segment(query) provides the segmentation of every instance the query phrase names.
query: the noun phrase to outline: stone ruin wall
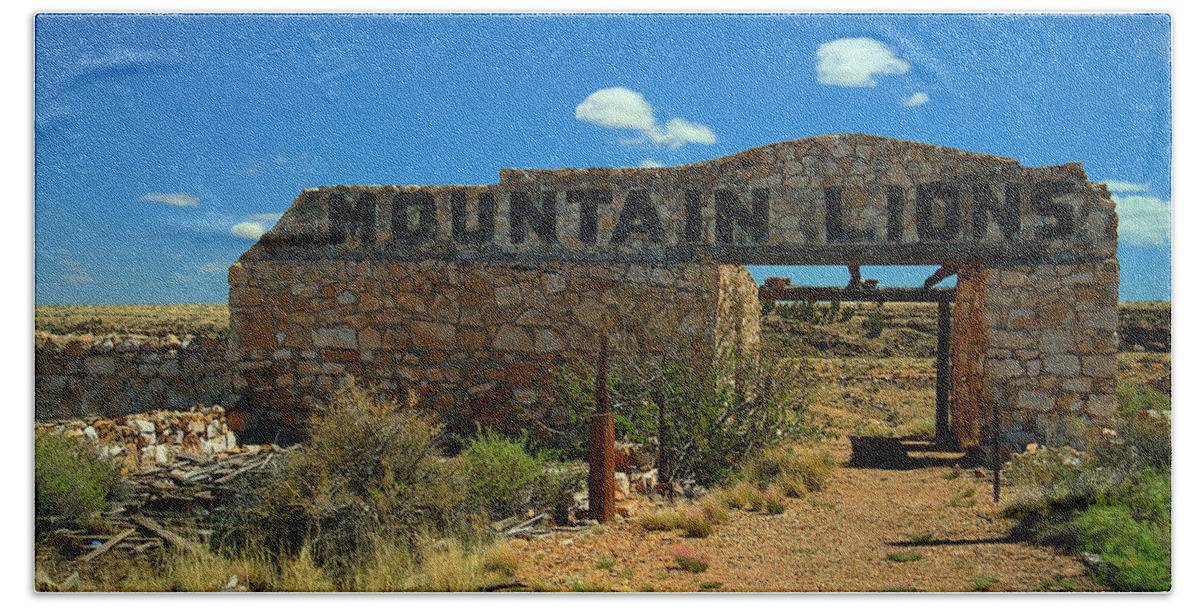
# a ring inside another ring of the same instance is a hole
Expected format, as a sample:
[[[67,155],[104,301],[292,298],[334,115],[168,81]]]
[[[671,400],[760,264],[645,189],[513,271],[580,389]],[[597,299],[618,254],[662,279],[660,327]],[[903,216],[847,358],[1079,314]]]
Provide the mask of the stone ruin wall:
[[[988,311],[988,346],[986,356],[986,398],[1000,405],[1001,443],[1022,447],[1033,440],[1053,445],[1081,442],[1081,422],[1108,424],[1116,412],[1116,383],[1118,339],[1117,291],[1119,272],[1116,257],[1101,262],[992,268],[986,274],[986,299]]]
[[[100,418],[112,418],[159,409],[187,409],[197,405],[216,405],[225,402],[227,393],[226,340],[210,337],[154,337],[130,335],[58,335],[38,331],[35,335],[35,420]]]
[[[484,186],[333,186],[305,190],[275,227],[231,269],[230,363],[237,408],[261,414],[266,425],[293,424],[347,373],[378,380],[460,420],[508,416],[497,403],[539,404],[551,368],[570,357],[593,352],[599,311],[619,309],[621,288],[647,291],[636,310],[643,315],[699,307],[693,326],[713,344],[730,335],[756,336],[756,314],[722,314],[753,292],[747,275],[722,287],[722,264],[951,264],[963,269],[955,314],[953,424],[968,443],[985,439],[993,402],[1000,407],[1005,441],[1063,442],[1074,420],[1107,425],[1114,411],[1117,269],[1115,208],[1104,185],[1091,183],[1079,163],[1026,168],[1013,159],[855,133],[780,142],[694,165],[649,169],[502,170],[499,184]],[[656,279],[656,269],[689,268],[699,259],[712,260],[681,286]],[[653,348],[655,329],[623,320],[638,348]]]
[[[437,412],[453,431],[466,432],[476,423],[515,431],[517,409],[553,417],[551,387],[557,367],[582,359],[593,365],[600,330],[606,330],[613,351],[654,353],[681,347],[700,352],[748,348],[759,342],[756,285],[745,267],[713,264],[467,264],[442,261],[419,262],[320,260],[299,262],[257,261],[231,267],[231,346],[229,354],[239,427],[254,435],[294,428],[304,416],[350,377]],[[670,340],[682,335],[686,345]]]

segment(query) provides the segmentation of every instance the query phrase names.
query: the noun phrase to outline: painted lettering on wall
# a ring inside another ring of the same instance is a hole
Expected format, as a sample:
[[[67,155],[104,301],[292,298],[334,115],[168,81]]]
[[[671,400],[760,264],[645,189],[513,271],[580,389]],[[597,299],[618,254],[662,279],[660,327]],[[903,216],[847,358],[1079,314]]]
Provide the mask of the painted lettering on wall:
[[[814,224],[808,232],[827,243],[919,242],[940,243],[992,239],[1013,240],[1027,227],[1026,239],[1059,239],[1073,236],[1076,224],[1075,209],[1058,198],[1077,191],[1072,182],[1047,180],[1031,184],[938,180],[907,187],[890,185],[868,191],[836,186],[824,187],[817,207],[825,217],[781,217],[777,212],[783,195],[765,187],[742,190],[720,187],[707,192],[692,188],[682,190],[680,200],[656,200],[649,188],[632,188],[618,195],[613,189],[522,190],[480,189],[470,196],[465,189],[446,189],[437,198],[427,191],[405,191],[380,194],[365,189],[333,190],[325,194],[328,212],[326,244],[351,243],[361,248],[412,249],[444,238],[465,247],[492,244],[531,245],[560,245],[565,234],[584,246],[621,246],[637,241],[652,244],[753,245],[771,242],[772,224],[806,222]],[[871,217],[885,217],[887,222],[876,226],[855,217],[870,206],[881,210]],[[380,244],[378,234],[383,208],[387,209],[388,242]],[[498,235],[497,218],[506,213],[508,231]],[[450,225],[439,226],[439,204],[449,208],[442,219]],[[604,213],[616,219],[606,228],[600,225]]]

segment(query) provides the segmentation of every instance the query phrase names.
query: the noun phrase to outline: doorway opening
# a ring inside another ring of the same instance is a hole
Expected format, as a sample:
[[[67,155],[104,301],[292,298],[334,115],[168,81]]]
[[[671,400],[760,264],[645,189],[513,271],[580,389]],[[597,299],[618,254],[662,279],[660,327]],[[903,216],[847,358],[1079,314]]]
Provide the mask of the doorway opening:
[[[758,282],[764,345],[777,356],[807,358],[814,378],[810,400],[811,413],[824,430],[851,437],[851,461],[871,466],[921,466],[959,460],[959,444],[951,419],[952,405],[953,326],[957,268],[950,266],[847,266],[836,267],[820,266],[787,266],[751,267]],[[938,452],[938,456],[909,457],[909,452]]]

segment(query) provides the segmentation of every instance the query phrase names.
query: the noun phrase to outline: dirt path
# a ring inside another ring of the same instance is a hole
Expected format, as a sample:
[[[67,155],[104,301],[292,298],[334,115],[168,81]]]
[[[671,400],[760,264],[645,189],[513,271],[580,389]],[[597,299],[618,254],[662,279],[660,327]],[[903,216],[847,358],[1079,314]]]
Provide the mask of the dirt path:
[[[712,536],[702,539],[683,538],[680,532],[647,532],[628,520],[577,534],[560,534],[529,541],[514,541],[522,560],[518,580],[570,590],[693,591],[711,587],[721,591],[971,591],[983,586],[995,591],[1097,590],[1077,559],[1007,539],[1010,521],[997,517],[991,498],[990,478],[977,478],[969,469],[954,479],[952,468],[940,466],[897,470],[841,467],[830,487],[805,499],[788,499],[788,510],[780,516],[735,511],[730,522],[716,527]],[[668,548],[680,542],[709,556],[710,569],[694,575],[676,567]],[[846,439],[828,444],[845,465],[851,453]],[[916,561],[898,562],[887,557],[899,553],[918,553]],[[914,457],[936,457],[948,455],[909,453]]]

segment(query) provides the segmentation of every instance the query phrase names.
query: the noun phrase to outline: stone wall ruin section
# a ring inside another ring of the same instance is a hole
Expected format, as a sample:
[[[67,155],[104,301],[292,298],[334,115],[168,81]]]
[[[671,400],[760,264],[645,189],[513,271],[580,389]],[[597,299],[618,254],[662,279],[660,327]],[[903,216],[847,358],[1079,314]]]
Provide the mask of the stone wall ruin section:
[[[666,168],[502,170],[498,184],[478,186],[331,186],[305,190],[278,223],[230,269],[231,329],[228,356],[236,408],[252,410],[266,427],[295,424],[348,374],[379,384],[464,422],[483,418],[514,424],[513,409],[546,403],[549,375],[562,361],[594,354],[597,331],[623,329],[614,339],[618,348],[665,349],[658,326],[670,325],[703,343],[738,350],[757,339],[757,303],[748,305],[754,288],[742,264],[949,264],[972,268],[955,316],[959,325],[953,406],[961,409],[962,435],[970,444],[984,437],[980,422],[997,403],[1007,438],[1062,442],[1075,422],[1107,424],[1114,410],[1117,281],[1115,207],[1104,185],[1091,183],[1079,163],[1026,168],[1014,159],[867,135],[825,135],[768,145],[702,163]]]
[[[455,432],[470,432],[475,422],[512,431],[529,418],[520,411],[553,418],[549,388],[560,365],[594,358],[601,329],[608,333],[612,350],[653,353],[682,347],[699,352],[748,347],[758,342],[758,308],[754,282],[745,268],[710,264],[464,264],[431,260],[422,262],[321,260],[300,262],[260,261],[231,268],[231,346],[228,354],[238,407],[251,434],[293,427],[352,375],[360,383],[375,385],[405,401],[435,410]]]

